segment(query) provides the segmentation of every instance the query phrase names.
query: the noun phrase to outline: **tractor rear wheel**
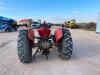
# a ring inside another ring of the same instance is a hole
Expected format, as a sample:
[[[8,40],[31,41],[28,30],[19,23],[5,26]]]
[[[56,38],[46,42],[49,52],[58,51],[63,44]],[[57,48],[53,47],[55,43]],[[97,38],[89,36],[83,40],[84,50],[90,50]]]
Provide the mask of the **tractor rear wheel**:
[[[61,43],[59,43],[58,48],[58,50],[60,58],[64,59],[62,60],[70,59],[72,54],[73,46],[72,37],[71,39],[71,34],[68,29],[63,29],[63,36],[61,40]]]
[[[30,63],[32,60],[32,45],[29,41],[27,37],[27,30],[21,30],[19,33],[17,45],[18,53],[19,58],[22,63]]]

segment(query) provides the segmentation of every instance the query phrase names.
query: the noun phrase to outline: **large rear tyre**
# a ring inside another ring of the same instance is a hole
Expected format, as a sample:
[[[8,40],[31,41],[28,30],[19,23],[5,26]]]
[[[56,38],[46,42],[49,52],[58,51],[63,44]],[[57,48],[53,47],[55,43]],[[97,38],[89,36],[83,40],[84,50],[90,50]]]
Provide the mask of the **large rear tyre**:
[[[27,37],[27,30],[22,30],[19,32],[17,45],[18,53],[19,58],[22,63],[30,63],[32,60],[32,45],[29,41]]]
[[[72,54],[73,46],[72,37],[71,39],[71,34],[68,29],[65,29],[64,27],[63,32],[63,39],[62,37],[61,41],[58,46],[58,50],[60,58],[64,59],[62,60],[70,59]]]

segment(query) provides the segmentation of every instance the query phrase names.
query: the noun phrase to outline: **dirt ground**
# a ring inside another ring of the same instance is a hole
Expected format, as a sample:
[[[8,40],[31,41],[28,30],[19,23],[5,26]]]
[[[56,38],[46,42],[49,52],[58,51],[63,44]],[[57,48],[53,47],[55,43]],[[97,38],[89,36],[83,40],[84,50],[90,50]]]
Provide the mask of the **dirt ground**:
[[[71,59],[67,61],[64,61],[60,59],[55,51],[50,53],[48,60],[45,60],[45,57],[37,54],[36,59],[34,59],[32,63],[28,64],[24,64],[20,63],[20,62],[17,55],[17,40],[18,32],[2,33],[0,33],[0,75],[100,75],[100,35],[96,34],[95,32],[82,30],[72,29],[70,31],[72,35],[74,46],[73,54]]]

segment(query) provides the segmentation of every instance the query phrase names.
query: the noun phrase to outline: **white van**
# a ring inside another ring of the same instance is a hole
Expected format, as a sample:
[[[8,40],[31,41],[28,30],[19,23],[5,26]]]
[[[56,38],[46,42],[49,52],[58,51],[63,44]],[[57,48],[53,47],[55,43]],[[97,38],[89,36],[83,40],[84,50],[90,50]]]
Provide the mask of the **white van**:
[[[41,23],[35,22],[32,23],[32,28],[36,28],[35,29],[39,28],[40,24]]]

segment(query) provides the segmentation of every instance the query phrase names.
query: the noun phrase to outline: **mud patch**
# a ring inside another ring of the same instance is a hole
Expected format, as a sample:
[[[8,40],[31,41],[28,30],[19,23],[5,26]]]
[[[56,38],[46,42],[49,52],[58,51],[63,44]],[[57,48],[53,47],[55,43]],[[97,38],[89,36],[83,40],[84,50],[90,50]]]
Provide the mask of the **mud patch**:
[[[14,41],[10,40],[9,41],[3,42],[0,44],[0,48],[1,48],[6,46],[10,43]]]

